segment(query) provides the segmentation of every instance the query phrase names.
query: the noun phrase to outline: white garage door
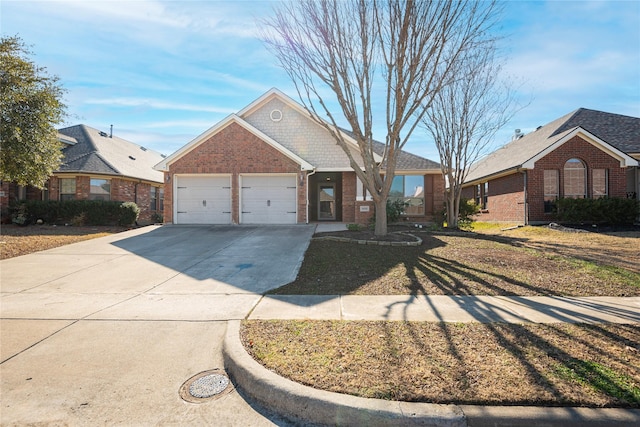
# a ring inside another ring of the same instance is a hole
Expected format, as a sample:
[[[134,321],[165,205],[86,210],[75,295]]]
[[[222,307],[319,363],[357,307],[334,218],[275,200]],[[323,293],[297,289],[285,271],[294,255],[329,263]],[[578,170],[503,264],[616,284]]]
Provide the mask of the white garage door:
[[[230,176],[212,176],[208,175],[196,176],[182,176],[178,175],[174,177],[176,181],[176,224],[231,224],[231,189]]]
[[[286,176],[241,176],[241,222],[247,224],[295,224],[297,220],[296,176],[291,174]]]

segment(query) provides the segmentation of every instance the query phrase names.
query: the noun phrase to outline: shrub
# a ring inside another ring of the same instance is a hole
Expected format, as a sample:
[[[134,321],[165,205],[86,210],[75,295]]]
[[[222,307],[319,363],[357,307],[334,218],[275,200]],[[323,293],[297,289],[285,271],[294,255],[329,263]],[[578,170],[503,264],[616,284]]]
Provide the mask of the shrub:
[[[387,224],[398,222],[405,209],[408,204],[402,200],[398,199],[393,200],[387,199],[386,204],[386,208]],[[375,210],[371,220],[371,224],[375,224],[376,216]]]
[[[633,224],[636,219],[640,214],[640,204],[636,199],[615,198],[581,199],[563,198],[557,200],[556,204],[558,221],[569,224],[580,224],[589,223],[593,224],[626,225]]]
[[[27,223],[34,223],[39,219],[49,224],[67,223],[77,225],[114,225],[119,224],[130,225],[135,222],[139,214],[139,209],[135,203],[130,202],[124,203],[117,201],[87,200],[46,201],[31,200],[22,202],[11,207],[12,217],[16,218],[19,214],[25,218]],[[121,205],[127,206],[121,209]]]
[[[458,224],[459,228],[464,229],[470,229],[472,224],[474,221],[473,217],[480,212],[480,207],[473,200],[461,198],[460,203],[458,219]]]
[[[140,211],[139,207],[133,202],[124,202],[119,207],[119,225],[126,226],[133,225],[137,221]]]
[[[161,224],[164,222],[163,217],[163,215],[157,212],[155,212],[151,215],[151,219],[153,223],[157,224]]]
[[[23,204],[21,204],[17,206],[16,205],[14,213],[12,215],[12,223],[19,225],[28,225],[29,223],[29,218],[26,206]]]
[[[386,203],[386,207],[387,221],[389,223],[394,223],[398,221],[403,213],[408,204],[404,200],[396,199],[392,201],[388,199]]]

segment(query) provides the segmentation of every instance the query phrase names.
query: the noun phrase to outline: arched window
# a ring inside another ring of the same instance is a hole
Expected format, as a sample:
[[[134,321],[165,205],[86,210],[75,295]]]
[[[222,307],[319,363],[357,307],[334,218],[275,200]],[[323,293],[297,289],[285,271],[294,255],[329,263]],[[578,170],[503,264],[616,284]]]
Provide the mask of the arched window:
[[[586,198],[586,168],[584,164],[581,160],[574,158],[567,160],[564,166],[564,198]]]

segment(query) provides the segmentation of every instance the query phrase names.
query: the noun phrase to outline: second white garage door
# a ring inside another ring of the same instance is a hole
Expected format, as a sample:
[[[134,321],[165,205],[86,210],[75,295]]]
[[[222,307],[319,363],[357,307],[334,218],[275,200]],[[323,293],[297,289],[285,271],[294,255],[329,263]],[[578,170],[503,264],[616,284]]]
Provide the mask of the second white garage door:
[[[242,175],[241,180],[241,222],[247,224],[295,224],[297,220],[297,204],[296,175]]]
[[[176,184],[176,224],[231,224],[231,187],[230,176],[195,175],[185,176],[178,175],[174,177]]]

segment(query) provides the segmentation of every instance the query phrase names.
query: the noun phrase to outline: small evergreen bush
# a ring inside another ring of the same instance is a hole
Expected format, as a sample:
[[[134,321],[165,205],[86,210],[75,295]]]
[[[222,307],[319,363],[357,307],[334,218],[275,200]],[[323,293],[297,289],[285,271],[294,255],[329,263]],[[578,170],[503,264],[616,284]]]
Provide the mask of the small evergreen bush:
[[[480,206],[475,203],[474,200],[470,199],[461,198],[460,203],[458,219],[458,227],[462,229],[470,229],[472,224],[474,221],[473,217],[480,212]]]
[[[405,201],[400,199],[396,199],[392,201],[388,199],[386,203],[386,207],[387,221],[389,223],[393,223],[398,222],[401,216],[405,211],[405,209],[408,205]]]

